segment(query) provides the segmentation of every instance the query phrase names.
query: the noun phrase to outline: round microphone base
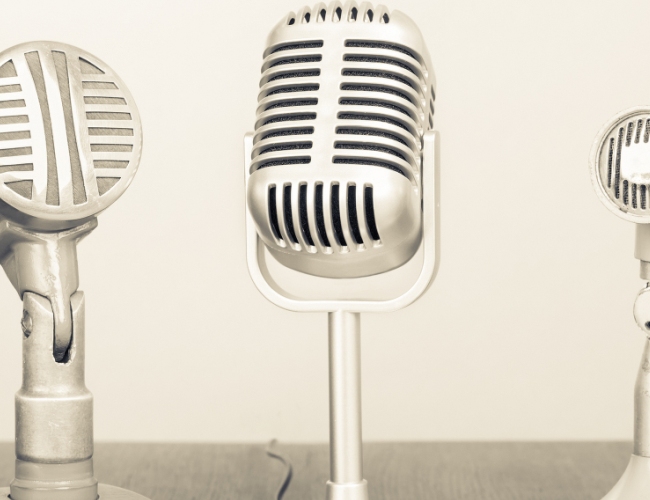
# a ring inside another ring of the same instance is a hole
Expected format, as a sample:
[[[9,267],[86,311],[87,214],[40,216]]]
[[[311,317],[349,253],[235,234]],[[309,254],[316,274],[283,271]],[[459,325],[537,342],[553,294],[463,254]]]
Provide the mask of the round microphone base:
[[[134,492],[113,486],[102,484],[98,484],[98,500],[150,500],[145,497]],[[10,499],[10,487],[0,488],[0,500]],[[56,496],[61,492],[53,491],[51,496],[46,496],[44,495],[37,498],[51,499],[67,498],[65,492],[62,496]]]
[[[326,500],[368,500],[368,495],[367,482],[365,479],[358,483],[346,484],[334,483],[330,481],[327,482],[326,496]]]
[[[627,467],[624,473],[618,482],[614,487],[602,500],[640,500],[650,498],[650,458],[632,455]]]

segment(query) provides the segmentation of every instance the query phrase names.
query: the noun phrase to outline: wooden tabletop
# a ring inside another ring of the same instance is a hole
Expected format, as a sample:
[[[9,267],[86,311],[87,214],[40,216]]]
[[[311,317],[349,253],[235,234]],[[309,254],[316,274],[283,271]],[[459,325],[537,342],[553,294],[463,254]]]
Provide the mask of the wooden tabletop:
[[[625,468],[632,448],[630,443],[371,443],[364,446],[365,472],[371,500],[599,500],[616,482]],[[98,443],[95,449],[95,472],[99,481],[135,491],[154,500],[274,500],[276,491],[284,476],[284,465],[265,454],[266,445],[202,444],[114,444]],[[284,445],[280,443],[274,449],[292,461],[295,475],[283,500],[323,500],[329,465],[327,445]],[[0,442],[0,486],[6,486],[13,477],[13,444]]]

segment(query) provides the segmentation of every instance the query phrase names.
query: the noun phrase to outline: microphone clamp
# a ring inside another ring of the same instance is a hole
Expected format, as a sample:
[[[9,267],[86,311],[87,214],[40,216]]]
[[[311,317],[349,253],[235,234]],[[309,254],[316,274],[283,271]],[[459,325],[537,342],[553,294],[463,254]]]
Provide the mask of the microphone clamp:
[[[7,220],[0,220],[0,261],[9,279],[21,298],[25,298],[25,293],[35,293],[49,301],[53,314],[54,326],[52,352],[54,359],[58,362],[65,362],[72,341],[73,329],[71,307],[71,297],[76,293],[79,283],[76,244],[97,227],[97,219],[93,218],[88,222],[68,230],[57,232],[33,231]]]

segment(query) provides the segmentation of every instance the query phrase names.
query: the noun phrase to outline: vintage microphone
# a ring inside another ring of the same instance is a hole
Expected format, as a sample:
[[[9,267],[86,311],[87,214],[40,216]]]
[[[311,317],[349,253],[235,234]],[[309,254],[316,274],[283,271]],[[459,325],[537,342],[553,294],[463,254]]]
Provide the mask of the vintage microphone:
[[[590,163],[591,176],[597,194],[606,207],[623,219],[636,223],[636,240],[635,257],[640,260],[640,277],[647,282],[650,278],[650,107],[636,107],[618,114],[602,128],[595,141],[591,152]],[[618,482],[603,500],[633,500],[650,498],[650,338],[646,342],[635,387],[634,410],[634,450],[626,470]],[[650,284],[646,283],[646,287],[638,293],[634,306],[634,318],[646,336],[650,336]]]
[[[362,467],[360,356],[360,312],[395,311],[415,301],[430,285],[438,265],[438,205],[437,134],[432,131],[435,95],[433,70],[423,38],[415,23],[403,13],[352,1],[344,4],[334,1],[327,6],[323,3],[285,16],[270,33],[264,55],[255,130],[245,137],[247,256],[251,277],[262,294],[276,305],[292,311],[328,312],[330,387],[330,480],[327,484],[328,500],[359,500],[368,498]],[[345,298],[343,284],[339,296],[308,299],[306,294],[291,294],[278,283],[267,267],[266,252],[287,268],[328,281],[367,282],[368,277],[402,267],[422,246],[423,261],[419,276],[405,293],[387,300],[370,300],[370,285],[365,286],[368,293],[360,298]]]
[[[56,42],[34,42],[19,45],[0,53],[0,262],[23,301],[23,386],[16,395],[16,475],[9,488],[0,489],[0,497],[15,500],[59,500],[140,499],[145,497],[117,488],[98,484],[93,471],[93,417],[92,396],[84,383],[84,293],[78,290],[76,243],[98,226],[96,216],[114,202],[128,187],[137,169],[141,153],[141,123],[132,96],[122,81],[104,62],[77,48]]]

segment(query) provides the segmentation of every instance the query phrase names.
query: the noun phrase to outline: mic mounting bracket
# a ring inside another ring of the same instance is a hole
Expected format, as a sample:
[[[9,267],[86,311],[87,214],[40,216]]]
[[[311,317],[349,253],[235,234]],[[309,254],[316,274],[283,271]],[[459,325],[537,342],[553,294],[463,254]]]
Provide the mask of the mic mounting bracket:
[[[92,219],[72,229],[50,232],[27,229],[6,219],[0,219],[0,262],[13,286],[23,300],[28,291],[49,300],[54,317],[53,346],[53,356],[57,362],[66,362],[72,340],[73,324],[71,298],[77,290],[79,285],[76,244],[97,227],[97,218]],[[30,319],[24,318],[23,329]]]

